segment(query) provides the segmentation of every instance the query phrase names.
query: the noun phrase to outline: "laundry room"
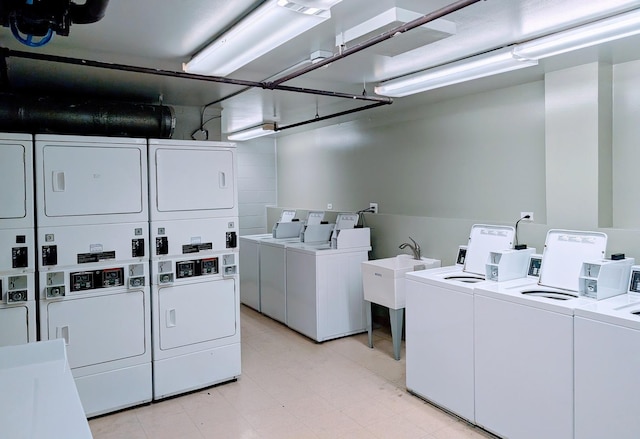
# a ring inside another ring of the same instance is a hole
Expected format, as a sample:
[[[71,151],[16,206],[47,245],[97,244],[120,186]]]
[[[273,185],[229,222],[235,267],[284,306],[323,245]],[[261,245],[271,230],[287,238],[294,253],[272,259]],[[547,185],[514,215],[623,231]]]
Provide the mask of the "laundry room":
[[[15,438],[347,438],[600,438],[608,432],[621,439],[635,438],[640,424],[632,409],[640,403],[639,357],[628,354],[640,331],[640,213],[636,199],[640,95],[640,0],[213,0],[178,2],[103,0],[11,0],[0,3],[0,392],[0,424]]]

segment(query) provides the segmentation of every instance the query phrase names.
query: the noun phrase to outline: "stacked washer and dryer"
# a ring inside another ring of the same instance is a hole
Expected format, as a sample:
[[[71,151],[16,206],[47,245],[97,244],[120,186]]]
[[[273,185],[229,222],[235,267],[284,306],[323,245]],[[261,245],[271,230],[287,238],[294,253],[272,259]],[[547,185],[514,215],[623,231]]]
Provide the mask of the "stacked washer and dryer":
[[[240,373],[240,339],[237,235],[238,219],[235,145],[230,143],[171,141],[108,137],[12,134],[0,134],[1,159],[0,164],[0,294],[0,346],[61,338],[65,341],[69,364],[87,417],[95,416],[236,378]]]
[[[37,216],[40,340],[63,338],[66,344],[69,362],[86,415],[93,416],[150,401],[152,396],[151,337],[151,315],[149,282],[148,241],[147,145],[144,139],[36,135],[35,140],[35,172]]]
[[[35,249],[33,186],[33,153],[32,136],[24,134],[12,134],[2,133],[0,137],[0,310],[0,346],[16,345],[36,341]]]
[[[216,142],[198,142],[163,140],[149,140],[150,224],[152,247],[151,264],[153,347],[153,398],[158,399],[234,379],[240,375],[241,367],[238,261],[237,237],[238,233],[237,191],[235,183],[236,155],[235,144]]]

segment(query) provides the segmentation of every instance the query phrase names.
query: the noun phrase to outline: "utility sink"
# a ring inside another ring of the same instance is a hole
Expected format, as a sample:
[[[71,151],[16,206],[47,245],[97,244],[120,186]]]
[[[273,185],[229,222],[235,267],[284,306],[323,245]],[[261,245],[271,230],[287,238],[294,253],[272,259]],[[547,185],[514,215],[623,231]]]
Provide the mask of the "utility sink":
[[[381,259],[362,262],[362,269],[364,300],[384,306],[393,309],[401,309],[405,307],[406,298],[404,284],[404,274],[411,271],[416,271],[441,267],[441,260],[422,258],[418,261],[409,255],[403,254],[395,257]]]

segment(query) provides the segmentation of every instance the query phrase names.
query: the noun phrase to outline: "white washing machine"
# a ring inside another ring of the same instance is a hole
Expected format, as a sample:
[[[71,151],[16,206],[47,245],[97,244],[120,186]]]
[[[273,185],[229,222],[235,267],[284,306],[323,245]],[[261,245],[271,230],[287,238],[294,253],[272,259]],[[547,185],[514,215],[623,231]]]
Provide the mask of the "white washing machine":
[[[260,297],[260,309],[262,313],[282,323],[287,324],[287,247],[301,244],[301,239],[304,235],[304,230],[309,226],[314,227],[319,226],[324,216],[324,212],[309,212],[307,218],[304,222],[294,219],[295,211],[288,211],[284,210],[280,220],[274,225],[272,236],[260,240],[259,279]],[[322,246],[329,243],[330,233],[313,234],[317,239],[322,235],[321,240],[312,244]],[[323,224],[324,232],[333,229],[334,224]]]
[[[86,414],[92,416],[151,401],[151,329],[148,256],[149,231],[148,223],[147,147],[145,139],[36,135],[35,140],[35,175],[36,189],[40,330],[40,339],[65,338],[70,364]]]
[[[574,345],[573,316],[575,308],[595,300],[578,296],[579,280],[583,262],[602,258],[605,252],[607,237],[604,233],[557,230],[550,230],[547,235],[538,283],[533,280],[523,284],[516,281],[478,286],[475,291],[475,409],[477,425],[500,436],[527,439],[546,437],[561,438],[574,438],[574,389],[573,379],[574,359]]]
[[[473,293],[475,286],[494,282],[484,280],[486,265],[490,252],[509,249],[513,246],[514,228],[508,226],[474,225],[471,230],[463,269],[438,269],[406,273],[406,348],[407,390],[469,421],[474,422],[474,358]]]
[[[262,313],[282,323],[287,324],[287,248],[290,246],[300,244],[299,238],[290,238],[280,239],[271,237],[260,241],[260,263],[259,273],[260,295],[260,308]]]
[[[241,374],[241,363],[237,235],[238,231],[237,189],[235,180],[236,158],[235,143],[149,140],[149,155],[152,280],[153,394],[155,400],[235,379]]]
[[[637,373],[640,368],[640,358],[637,347],[640,343],[640,266],[633,266],[631,273],[629,287],[629,293],[593,303],[576,309],[574,315],[574,364],[575,410],[575,438],[587,439],[609,437],[619,439],[637,438],[640,425],[637,408],[640,404],[640,380]]]
[[[329,244],[310,244],[300,243],[286,247],[286,315],[287,325],[292,329],[314,340],[319,342],[367,331],[366,309],[362,284],[362,262],[368,260],[368,253],[371,249],[370,245],[345,248],[331,248]]]
[[[36,341],[35,244],[34,219],[33,176],[33,147],[32,136],[25,134],[0,133],[0,317],[0,346],[13,345]]]
[[[240,288],[240,302],[261,313],[260,298],[260,241],[266,238],[272,237],[272,234],[258,234],[256,235],[250,235],[240,236],[238,240],[239,244],[239,262],[242,269],[239,274]]]

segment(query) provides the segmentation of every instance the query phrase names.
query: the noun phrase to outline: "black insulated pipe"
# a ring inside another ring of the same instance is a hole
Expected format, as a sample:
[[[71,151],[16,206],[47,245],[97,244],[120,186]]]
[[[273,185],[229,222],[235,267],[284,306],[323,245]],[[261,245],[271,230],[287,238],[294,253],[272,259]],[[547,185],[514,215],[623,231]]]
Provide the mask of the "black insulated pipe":
[[[75,3],[70,3],[70,15],[72,23],[81,24],[85,24],[94,23],[100,20],[105,16],[105,12],[108,5],[109,0],[86,0],[84,4],[79,5]]]
[[[56,98],[31,98],[7,94],[0,94],[0,131],[10,132],[91,135],[148,138],[171,138],[175,125],[175,115],[172,107],[160,105],[89,101],[76,103],[62,101]]]

